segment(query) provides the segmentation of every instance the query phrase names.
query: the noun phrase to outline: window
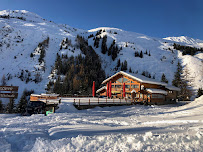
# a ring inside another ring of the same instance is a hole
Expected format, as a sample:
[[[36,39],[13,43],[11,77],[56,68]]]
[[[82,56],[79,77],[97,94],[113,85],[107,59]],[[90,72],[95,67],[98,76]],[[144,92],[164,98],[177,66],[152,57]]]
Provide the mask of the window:
[[[113,85],[110,87],[114,88],[116,86]]]
[[[164,98],[164,96],[159,94],[152,94],[152,98],[160,98],[160,99]]]
[[[115,88],[121,88],[121,85],[115,85]]]
[[[169,93],[173,93],[173,91],[169,91]]]
[[[139,98],[139,94],[136,94],[136,97]]]
[[[139,85],[132,85],[131,88],[139,88]]]
[[[123,79],[123,83],[128,82],[126,81],[130,81],[128,79],[124,78]]]
[[[143,98],[143,94],[141,92],[140,94],[140,98]]]
[[[119,78],[117,81],[121,83],[122,83],[122,78]]]
[[[130,88],[130,85],[125,85],[125,88]]]

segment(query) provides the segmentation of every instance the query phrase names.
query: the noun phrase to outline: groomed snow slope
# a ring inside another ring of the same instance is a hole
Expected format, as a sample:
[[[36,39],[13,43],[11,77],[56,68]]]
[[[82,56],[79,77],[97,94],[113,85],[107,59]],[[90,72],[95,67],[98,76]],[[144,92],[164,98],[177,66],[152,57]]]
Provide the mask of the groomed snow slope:
[[[178,105],[158,106],[142,106],[136,105],[132,106],[112,107],[99,108],[77,111],[72,105],[73,99],[69,98],[62,99],[62,103],[56,113],[48,116],[38,115],[26,116],[24,117],[13,115],[0,114],[0,147],[2,151],[39,151],[43,152],[47,151],[68,151],[66,152],[75,151],[150,151],[203,151],[203,102],[203,96],[188,104],[183,106]]]

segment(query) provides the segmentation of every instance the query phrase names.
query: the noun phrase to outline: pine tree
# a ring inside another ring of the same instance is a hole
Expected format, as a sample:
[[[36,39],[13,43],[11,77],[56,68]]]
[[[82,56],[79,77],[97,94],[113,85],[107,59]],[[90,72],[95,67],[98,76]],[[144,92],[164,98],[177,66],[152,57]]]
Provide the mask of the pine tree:
[[[1,86],[6,86],[6,78],[4,74],[1,81]]]
[[[0,100],[0,113],[3,113],[4,108],[3,107],[2,100]]]
[[[117,45],[116,47],[115,45],[112,49],[112,60],[114,61],[116,59],[117,55],[119,52]]]
[[[161,78],[161,82],[168,83],[168,79],[167,81],[165,74],[163,73]]]
[[[147,49],[145,53],[147,56],[148,54]]]
[[[14,107],[15,107],[14,103],[14,99],[12,98],[10,98],[8,105],[7,103],[6,112],[9,113],[13,113],[14,111]]]
[[[188,88],[187,81],[186,81],[182,79],[182,81],[180,87],[181,90],[179,96],[182,100],[190,100],[190,98],[192,94],[192,93]]]
[[[126,71],[127,69],[127,61],[125,59],[123,66],[123,71]]]
[[[117,67],[120,67],[120,59],[118,59],[117,63]]]
[[[134,55],[135,57],[139,57],[139,52],[137,51],[135,51]]]
[[[139,57],[142,58],[143,58],[143,54],[141,50]]]
[[[199,97],[203,95],[203,89],[201,88],[199,88],[197,93],[197,97]]]
[[[31,58],[34,56],[32,52],[30,55]]]
[[[132,70],[130,66],[129,73],[132,73]]]
[[[61,94],[62,93],[61,88],[62,90],[61,84],[61,80],[59,75],[55,83],[54,82],[54,86],[53,91],[56,93]]]
[[[114,39],[111,45],[108,50],[108,55],[109,57],[112,53],[113,49],[116,49],[114,48],[115,42],[115,41]]]
[[[94,47],[98,48],[99,46],[100,39],[97,35],[94,42]]]
[[[148,56],[151,56],[150,51],[149,52]]]
[[[148,77],[151,78],[151,74],[149,74]]]
[[[173,85],[177,87],[180,87],[182,80],[181,79],[181,75],[183,71],[182,72],[182,67],[180,63],[181,62],[178,62],[177,67],[177,69],[175,73],[174,78],[172,82],[172,86]]]
[[[102,53],[105,54],[106,54],[107,50],[107,45],[106,44],[107,40],[107,36],[105,35],[103,38],[102,43],[101,50],[102,48]]]
[[[17,112],[22,114],[26,112],[27,102],[28,104],[27,95],[26,97],[27,92],[26,88],[23,92],[23,93],[17,106]]]
[[[122,61],[121,66],[121,71],[124,71],[124,65]]]
[[[187,81],[183,79],[182,72],[183,74],[183,69],[180,63],[181,62],[178,62],[177,67],[177,71],[175,72],[174,79],[172,82],[173,85],[180,88],[179,99],[184,100],[189,100],[192,94],[192,93],[188,88]]]

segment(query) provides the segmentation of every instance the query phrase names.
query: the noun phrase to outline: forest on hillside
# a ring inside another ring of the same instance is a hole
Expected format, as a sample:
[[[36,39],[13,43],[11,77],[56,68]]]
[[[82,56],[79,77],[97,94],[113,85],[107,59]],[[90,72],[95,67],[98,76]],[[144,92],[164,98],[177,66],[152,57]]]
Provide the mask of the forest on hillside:
[[[77,56],[70,56],[57,54],[55,65],[54,69],[56,72],[57,77],[55,81],[51,80],[48,84],[47,87],[47,91],[57,93],[61,95],[65,95],[67,94],[71,95],[76,94],[81,95],[79,94],[86,95],[91,95],[92,91],[92,85],[94,80],[95,82],[95,86],[97,90],[100,86],[101,82],[105,79],[105,71],[102,69],[101,64],[99,57],[91,46],[89,46],[87,41],[82,37],[78,35],[76,39],[78,46],[84,55],[80,54]]]

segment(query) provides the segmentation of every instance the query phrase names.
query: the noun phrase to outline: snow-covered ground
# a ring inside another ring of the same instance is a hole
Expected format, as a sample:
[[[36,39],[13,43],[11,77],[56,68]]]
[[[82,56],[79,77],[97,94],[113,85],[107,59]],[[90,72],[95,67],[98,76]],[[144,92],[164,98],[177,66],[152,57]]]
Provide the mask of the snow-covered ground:
[[[72,106],[73,98],[63,98],[60,107],[56,113],[47,116],[41,115],[23,116],[4,114],[0,114],[0,151],[42,151],[40,152],[49,151],[129,151],[193,151],[203,151],[203,96],[190,103],[182,106],[179,104],[175,105],[155,106],[147,106],[137,105],[129,106],[97,108],[85,110],[77,110]]]

